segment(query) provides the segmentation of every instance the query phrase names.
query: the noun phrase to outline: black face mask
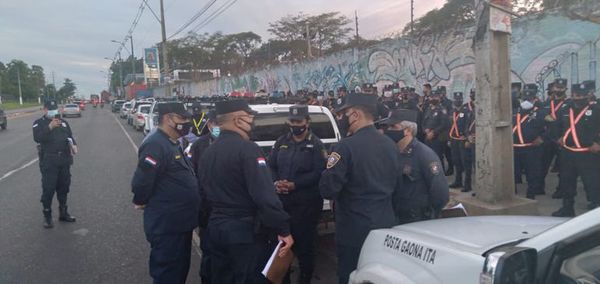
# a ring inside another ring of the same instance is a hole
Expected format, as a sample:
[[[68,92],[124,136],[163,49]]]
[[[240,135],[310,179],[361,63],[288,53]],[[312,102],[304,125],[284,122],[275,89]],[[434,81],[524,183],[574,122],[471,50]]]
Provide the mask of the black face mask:
[[[181,136],[184,136],[188,134],[193,125],[192,122],[186,122],[184,123],[176,123],[174,128],[177,133]]]
[[[463,102],[461,101],[454,101],[454,106],[457,108],[461,107],[463,104]]]
[[[404,130],[384,130],[384,134],[390,138],[396,143],[397,143],[405,137]]]
[[[348,136],[349,126],[350,128],[349,116],[348,116],[345,114],[343,114],[341,119],[338,120],[338,127],[341,134],[344,137]]]
[[[299,136],[305,133],[308,128],[305,124],[304,126],[290,126],[290,131],[293,136]]]
[[[250,130],[246,131],[244,130],[250,138],[251,136],[252,138],[252,133],[255,129],[255,124],[253,119],[252,123],[248,122],[244,119],[239,119],[241,120],[246,124],[250,126]]]
[[[438,105],[440,103],[440,99],[435,98],[437,99],[430,98],[430,100],[429,100],[432,105]]]

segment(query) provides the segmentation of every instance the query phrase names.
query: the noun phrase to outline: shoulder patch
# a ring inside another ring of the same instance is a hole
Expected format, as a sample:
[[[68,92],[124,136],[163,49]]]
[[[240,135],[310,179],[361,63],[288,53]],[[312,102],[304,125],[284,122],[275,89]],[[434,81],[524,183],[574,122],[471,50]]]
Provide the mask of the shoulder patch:
[[[591,110],[587,110],[585,114],[587,116],[591,116],[593,113],[593,111]]]
[[[286,144],[282,145],[278,148],[281,149],[287,149],[288,147],[288,145],[284,145]]]
[[[440,170],[441,166],[439,162],[435,161],[437,162],[432,162],[430,165],[430,170],[433,175],[438,175],[440,174]]]
[[[267,165],[266,161],[264,157],[259,157],[258,159],[257,157],[257,162],[258,166],[262,167],[266,167]]]
[[[37,127],[38,125],[36,122],[33,126],[33,128]]]
[[[145,163],[153,167],[156,167],[157,165],[157,161],[155,160],[150,156],[146,156],[144,160]]]
[[[333,168],[339,161],[341,158],[341,157],[338,153],[334,152],[332,152],[329,156],[327,160],[327,169]]]

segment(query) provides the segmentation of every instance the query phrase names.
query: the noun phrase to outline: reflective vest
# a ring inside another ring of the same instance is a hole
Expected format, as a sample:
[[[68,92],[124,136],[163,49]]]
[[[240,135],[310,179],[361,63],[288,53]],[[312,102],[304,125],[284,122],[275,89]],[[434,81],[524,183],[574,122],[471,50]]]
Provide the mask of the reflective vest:
[[[583,116],[588,110],[591,107],[588,105],[576,116],[575,116],[573,108],[569,108],[569,127],[565,133],[562,138],[563,146],[565,149],[575,152],[589,152],[589,148],[585,146],[585,148],[581,146],[577,132],[576,126]],[[575,147],[566,146],[567,140],[570,135],[575,143]]]
[[[521,116],[521,113],[517,113],[515,125],[513,128],[513,134],[516,134],[519,142],[518,144],[513,144],[514,147],[528,147],[533,145],[533,143],[525,143],[523,138],[521,125],[524,122],[529,118],[529,114],[525,115],[526,116]]]

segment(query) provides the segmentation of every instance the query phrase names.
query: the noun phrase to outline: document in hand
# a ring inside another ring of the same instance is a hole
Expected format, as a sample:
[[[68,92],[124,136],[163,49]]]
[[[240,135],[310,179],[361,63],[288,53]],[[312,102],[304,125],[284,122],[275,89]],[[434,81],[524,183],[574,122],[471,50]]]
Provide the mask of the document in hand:
[[[294,258],[294,254],[291,250],[283,257],[278,256],[279,249],[283,246],[283,242],[279,241],[270,258],[261,273],[270,281],[275,284],[282,283],[283,280]]]
[[[455,206],[450,208],[446,208],[442,210],[441,214],[441,218],[464,217],[468,216],[466,209],[462,203],[460,203]]]

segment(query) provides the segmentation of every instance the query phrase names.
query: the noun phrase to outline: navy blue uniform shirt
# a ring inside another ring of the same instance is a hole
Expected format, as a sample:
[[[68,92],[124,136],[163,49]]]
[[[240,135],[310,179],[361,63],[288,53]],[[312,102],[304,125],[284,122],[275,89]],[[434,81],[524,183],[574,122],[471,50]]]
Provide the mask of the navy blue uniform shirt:
[[[198,217],[200,206],[200,200],[197,188],[197,181],[191,164],[183,153],[177,141],[170,139],[166,133],[159,129],[146,138],[140,147],[138,154],[138,165],[132,180],[133,203],[139,205],[146,205],[144,212],[144,228],[147,235],[182,233],[192,231],[198,224]]]
[[[230,131],[222,131],[219,137],[208,148],[204,153],[200,161],[200,165],[210,165],[199,169],[199,175],[201,186],[201,196],[207,198],[212,210],[208,222],[220,222],[235,221],[245,217],[257,218],[261,225],[276,231],[278,235],[285,236],[289,235],[289,226],[288,222],[289,216],[284,210],[281,202],[276,193],[269,168],[262,152],[258,145],[254,142],[245,140],[237,133]]]
[[[70,155],[70,147],[68,139],[69,138],[73,139],[73,144],[76,145],[76,142],[72,134],[71,128],[66,120],[60,119],[61,125],[51,130],[50,131],[49,125],[52,120],[45,116],[38,119],[33,123],[33,135],[34,141],[40,144],[44,153],[51,153],[55,154],[59,152],[65,153]]]
[[[320,191],[323,198],[335,201],[336,239],[336,244],[356,247],[360,247],[371,229],[388,228],[396,224],[396,219],[393,201],[393,195],[400,194],[402,183],[399,156],[399,152],[395,143],[387,137],[379,133],[375,127],[371,125],[363,128],[336,144],[327,161],[327,168],[323,173],[319,185]]]
[[[310,133],[305,140],[298,142],[294,140],[291,134],[286,134],[279,138],[273,147],[269,160],[269,164],[273,174],[273,181],[286,180],[295,184],[295,190],[286,195],[279,195],[283,200],[304,201],[316,200],[321,198],[318,187],[320,177],[326,165],[327,153],[323,144],[314,134]]]

